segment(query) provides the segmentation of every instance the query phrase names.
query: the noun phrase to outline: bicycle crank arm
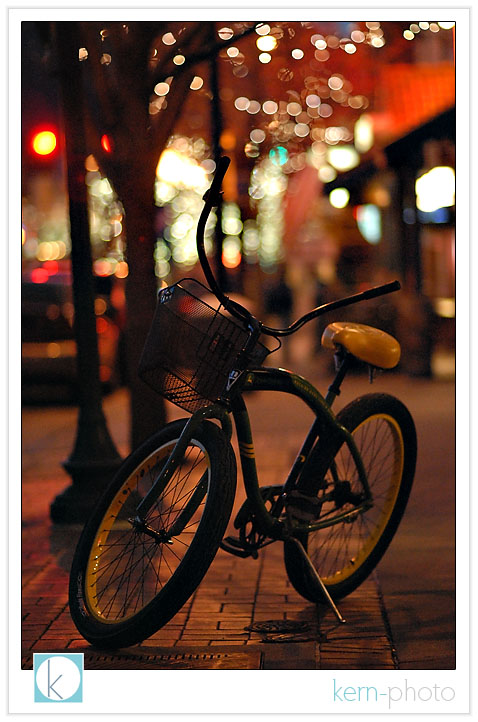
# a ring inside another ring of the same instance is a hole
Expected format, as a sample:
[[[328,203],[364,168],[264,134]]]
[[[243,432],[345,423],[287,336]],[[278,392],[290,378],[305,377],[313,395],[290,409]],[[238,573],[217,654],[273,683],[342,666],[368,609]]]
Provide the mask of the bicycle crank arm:
[[[245,548],[242,544],[240,540],[234,537],[228,536],[222,540],[220,544],[220,548],[229,553],[235,556],[242,558],[247,558],[252,556],[254,559],[258,559],[258,550],[250,548]]]
[[[324,583],[311,562],[301,542],[297,538],[291,537],[287,541],[294,544],[299,552],[314,578],[315,578],[320,587],[325,598],[337,619],[341,623],[346,623],[346,621],[341,614],[326,587]]]

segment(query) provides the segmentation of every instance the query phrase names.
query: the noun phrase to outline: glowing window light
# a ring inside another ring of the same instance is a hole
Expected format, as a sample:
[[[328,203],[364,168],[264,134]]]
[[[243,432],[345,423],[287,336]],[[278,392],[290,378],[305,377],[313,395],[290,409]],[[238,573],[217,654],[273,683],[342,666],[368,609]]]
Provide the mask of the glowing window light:
[[[114,272],[114,265],[110,259],[106,258],[100,258],[95,261],[93,265],[94,272],[97,276],[104,277],[111,276]]]
[[[98,172],[99,168],[99,167],[93,155],[88,155],[85,161],[85,169],[90,172]]]
[[[159,278],[165,278],[170,274],[171,268],[169,262],[162,259],[155,262],[155,275]]]
[[[374,204],[366,204],[364,205],[358,206],[354,209],[354,213],[359,230],[362,235],[367,242],[373,245],[378,244],[381,238],[381,218],[379,209]]]
[[[36,258],[41,261],[53,260],[53,245],[51,242],[43,241],[38,245],[36,253]]]
[[[241,248],[240,239],[234,235],[225,239],[223,243],[222,258],[223,264],[228,268],[236,268],[240,264],[242,256],[241,253]]]
[[[157,168],[156,175],[159,180],[174,186],[189,188],[201,188],[205,185],[207,185],[206,170],[191,159],[179,153],[175,149],[167,148],[161,155]]]
[[[345,145],[331,148],[328,150],[327,155],[328,162],[338,171],[344,171],[349,170],[355,167],[359,164],[360,159],[359,155],[353,146]]]
[[[417,208],[424,212],[432,212],[440,208],[453,206],[455,202],[455,175],[454,171],[451,167],[443,166],[436,166],[416,180],[415,187]]]
[[[118,278],[125,278],[129,275],[128,274],[129,271],[127,262],[123,261],[120,261],[117,265],[114,275]]]
[[[455,318],[455,299],[451,298],[436,298],[434,302],[435,310],[438,315],[445,318]]]
[[[243,226],[242,222],[240,218],[234,217],[230,217],[228,218],[223,218],[222,226],[223,230],[226,235],[237,236],[242,230]]]
[[[284,223],[283,208],[283,196],[287,188],[287,177],[271,157],[267,157],[255,167],[251,175],[251,181],[249,193],[257,208],[256,227],[246,221],[243,241],[245,245],[244,250],[247,262],[254,263],[257,257],[262,268],[267,272],[274,269],[283,256],[282,239]]]
[[[248,219],[244,225],[244,231],[242,236],[243,250],[246,261],[250,263],[255,261],[257,257],[257,253],[260,247],[260,240],[257,228],[256,221],[252,219]]]
[[[332,206],[338,209],[346,208],[350,198],[350,192],[345,188],[340,187],[333,189],[329,195],[329,201]]]
[[[354,145],[358,152],[363,153],[367,152],[373,145],[374,141],[374,135],[372,119],[368,114],[362,114],[355,124],[354,129]]]

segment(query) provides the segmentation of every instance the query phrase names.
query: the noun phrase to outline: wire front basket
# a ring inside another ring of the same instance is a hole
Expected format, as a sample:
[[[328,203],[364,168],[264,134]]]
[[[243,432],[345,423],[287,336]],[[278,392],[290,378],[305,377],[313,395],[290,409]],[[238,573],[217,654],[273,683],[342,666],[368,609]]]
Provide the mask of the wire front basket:
[[[208,289],[192,279],[185,279],[160,291],[154,318],[141,357],[138,372],[141,379],[168,400],[191,413],[223,396],[227,389],[229,376],[236,367],[236,361],[250,335],[238,321],[224,314],[222,305],[215,309],[199,297],[211,293]],[[269,350],[258,342],[252,353],[251,366],[260,366]]]

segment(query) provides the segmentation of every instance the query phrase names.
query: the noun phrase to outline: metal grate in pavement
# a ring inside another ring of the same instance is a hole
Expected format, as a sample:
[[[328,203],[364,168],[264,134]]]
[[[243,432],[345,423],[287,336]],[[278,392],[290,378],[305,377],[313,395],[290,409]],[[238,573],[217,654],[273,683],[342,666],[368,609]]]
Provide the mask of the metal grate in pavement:
[[[125,653],[111,654],[91,652],[84,653],[84,670],[101,670],[170,669],[232,669],[236,670],[249,669],[263,669],[263,654],[257,650],[234,651],[228,652],[212,652],[208,649],[199,649],[195,651],[177,653],[145,654]],[[32,669],[32,655],[23,655],[22,660],[22,669]]]

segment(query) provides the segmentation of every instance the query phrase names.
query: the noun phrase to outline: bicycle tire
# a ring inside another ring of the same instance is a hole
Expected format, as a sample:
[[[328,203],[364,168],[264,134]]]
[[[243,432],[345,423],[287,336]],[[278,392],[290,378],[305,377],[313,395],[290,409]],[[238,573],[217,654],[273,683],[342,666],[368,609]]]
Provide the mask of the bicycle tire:
[[[296,533],[333,600],[341,599],[356,589],[374,569],[386,551],[397,529],[406,507],[414,478],[417,450],[416,432],[413,420],[406,407],[396,398],[387,394],[368,394],[353,401],[337,414],[337,420],[352,433],[364,464],[373,498],[373,506],[352,520],[307,533]],[[315,603],[324,601],[323,591],[292,542],[284,543],[284,560],[289,580],[300,595]],[[335,469],[340,481],[349,481],[351,492],[358,489],[358,471],[348,446],[343,443],[325,475],[327,487],[318,493],[318,497],[330,490]],[[335,503],[330,501],[323,504],[321,514],[333,514]],[[345,503],[341,510],[348,510]]]
[[[210,421],[204,421],[194,434],[179,466],[145,518],[149,528],[154,530],[156,537],[132,524],[136,506],[152,484],[152,477],[161,469],[176,443],[187,420],[183,419],[171,423],[149,439],[127,458],[106,491],[80,537],[70,572],[69,599],[71,616],[81,635],[93,645],[108,648],[124,647],[141,642],[163,626],[178,612],[197,588],[213,560],[223,536],[232,510],[236,483],[236,462],[232,448],[223,431]]]

